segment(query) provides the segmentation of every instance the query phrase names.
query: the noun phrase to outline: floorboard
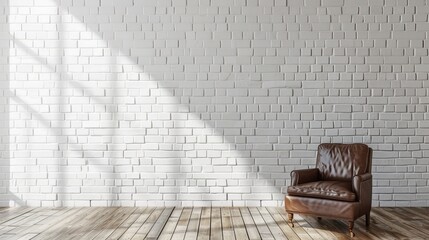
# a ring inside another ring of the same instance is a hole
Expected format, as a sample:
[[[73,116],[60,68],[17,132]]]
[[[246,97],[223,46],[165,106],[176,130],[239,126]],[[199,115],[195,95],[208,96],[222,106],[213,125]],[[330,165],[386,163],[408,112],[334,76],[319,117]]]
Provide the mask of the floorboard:
[[[222,238],[222,230],[221,215],[220,208],[213,208],[211,214],[211,230],[210,239],[215,240],[221,240]]]
[[[199,227],[200,218],[201,218],[202,209],[200,208],[193,208],[190,220],[188,224],[188,227],[186,232],[185,239],[193,240],[197,239]]]
[[[173,240],[180,240],[185,239],[186,229],[187,231],[188,224],[190,220],[192,212],[192,208],[184,208],[178,222],[175,230],[172,237]]]
[[[172,238],[172,234],[173,235],[177,225],[182,212],[183,208],[175,208],[171,215],[170,216],[167,222],[158,239],[161,240],[168,240]]]
[[[261,238],[260,234],[252,217],[250,213],[248,208],[243,208],[245,207],[241,208],[240,209],[247,233],[250,240],[257,240],[261,239]]]
[[[247,240],[249,239],[247,234],[242,216],[240,210],[237,208],[231,208],[232,224],[233,226],[236,239],[240,239]]]
[[[210,238],[211,212],[211,208],[206,207],[202,209],[202,213],[201,216],[199,229],[198,234],[198,240],[209,240]]]
[[[253,208],[249,208],[249,210],[255,223],[260,235],[262,239],[274,239],[274,237],[271,232],[264,220],[259,212],[257,208],[251,207]]]
[[[62,239],[60,240],[79,239],[103,240],[108,239],[151,239],[170,240],[183,239],[206,240],[213,239],[226,240],[235,239],[242,240],[277,239],[306,240],[329,239],[350,239],[346,222],[340,220],[324,219],[296,214],[294,219],[295,227],[291,227],[287,220],[287,214],[283,208],[267,207],[242,207],[230,208],[226,207],[164,208],[160,207],[156,208],[150,207],[145,208],[133,207],[95,207],[91,208],[0,208],[0,239],[15,240]],[[356,239],[370,240],[375,239],[428,239],[429,233],[429,208],[373,208],[371,214],[371,226],[366,228],[364,218],[358,219],[355,224]]]

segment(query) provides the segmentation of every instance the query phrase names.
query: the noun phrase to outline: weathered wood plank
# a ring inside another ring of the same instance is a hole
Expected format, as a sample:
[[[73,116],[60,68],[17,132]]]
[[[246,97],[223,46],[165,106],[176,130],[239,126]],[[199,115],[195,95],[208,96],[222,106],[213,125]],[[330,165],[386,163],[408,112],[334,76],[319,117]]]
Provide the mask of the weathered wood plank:
[[[266,208],[258,208],[259,211],[263,219],[267,225],[271,232],[275,240],[276,239],[286,239],[286,237],[281,230],[269,213]]]
[[[14,223],[18,226],[7,233],[9,234],[13,234],[17,236],[17,238],[19,238],[30,234],[35,236],[42,231],[41,223],[42,225],[44,221],[46,223],[48,218],[52,218],[59,212],[65,213],[64,212],[64,211],[47,208],[40,208],[40,210],[38,211],[34,211],[32,215],[23,220],[16,223]]]
[[[251,215],[248,208],[241,207],[240,210],[245,226],[248,236],[250,240],[260,240],[261,238],[261,236]]]
[[[402,219],[399,217],[393,217],[385,210],[381,211],[380,209],[373,209],[372,214],[374,218],[383,223],[389,227],[394,231],[396,231],[398,236],[404,236],[404,238],[413,238],[415,239],[420,238],[424,239],[428,237],[427,236],[426,234],[420,231],[415,231],[415,229],[404,224],[396,224]],[[395,218],[397,222],[395,222],[394,223]],[[409,234],[404,234],[407,233]]]
[[[221,215],[222,227],[223,239],[226,240],[231,240],[235,239],[235,237],[232,224],[232,220],[230,210],[230,208],[221,208]]]
[[[271,233],[269,229],[264,220],[260,214],[257,208],[253,207],[251,208],[249,208],[250,213],[256,225],[260,235],[262,239],[274,239],[274,237]]]
[[[242,239],[244,240],[249,239],[247,234],[244,222],[239,209],[237,208],[231,208],[231,214],[234,232],[236,237],[236,239]]]
[[[131,239],[144,223],[150,215],[153,212],[154,208],[146,208],[141,214],[138,218],[124,233],[120,238],[122,240],[127,240]]]
[[[87,215],[88,209],[82,208],[72,208],[72,209],[64,214],[59,216],[58,218],[46,225],[45,224],[46,229],[42,232],[33,238],[34,240],[51,239],[63,233],[65,228],[69,226],[73,226],[72,222],[77,220],[80,219],[84,218],[85,215]]]
[[[192,208],[184,208],[180,217],[178,223],[174,232],[172,238],[174,240],[184,239],[189,222],[190,218],[191,218]]]
[[[295,225],[292,229],[300,238],[301,239],[311,240],[312,239],[310,235],[298,224],[296,224]],[[284,209],[278,208],[277,210],[278,212],[284,220],[288,225],[290,227],[291,227],[290,223],[289,223],[286,211]],[[294,219],[295,224],[296,222],[296,219]]]
[[[154,225],[150,231],[149,232],[146,239],[150,240],[157,239],[158,239],[159,236],[162,230],[166,224],[168,220],[174,209],[175,208],[165,208],[164,210],[156,221]]]
[[[320,235],[318,231],[311,226],[300,214],[294,214],[295,226],[295,227],[298,225],[304,229],[313,239],[324,239],[322,235]]]
[[[28,212],[30,212],[34,210],[34,208],[23,207],[20,207],[16,208],[8,208],[8,209],[1,212],[0,215],[0,225],[7,225],[7,222],[24,214]]]
[[[424,218],[428,215],[425,216],[418,212],[414,210],[411,210],[411,208],[402,208],[398,209],[390,208],[385,208],[383,212],[384,212],[388,215],[393,219],[394,219],[398,217],[401,219],[399,221],[406,226],[411,229],[415,229],[416,231],[420,231],[426,235],[427,236],[429,236],[429,219]]]
[[[118,208],[120,209],[114,213],[117,213],[110,218],[108,218],[95,229],[93,230],[96,235],[93,239],[94,240],[104,240],[108,238],[121,224],[123,222],[137,209],[134,208],[125,207],[123,208]]]
[[[275,222],[283,232],[288,240],[297,240],[301,239],[299,237],[294,231],[287,223],[276,209],[272,207],[268,208],[267,209],[270,214]]]
[[[102,232],[104,228],[108,229],[111,222],[115,219],[119,217],[120,217],[122,211],[121,208],[115,207],[109,207],[102,213],[97,215],[97,216],[101,216],[92,224],[88,226],[90,227],[85,226],[80,228],[85,228],[85,234],[84,234],[80,236],[80,232],[84,232],[76,228],[72,229],[71,234],[75,235],[77,233],[79,237],[75,237],[72,239],[92,239]],[[67,234],[61,237],[66,239]]]
[[[103,208],[87,208],[83,211],[87,214],[80,218],[76,218],[72,221],[71,221],[60,230],[60,234],[55,237],[61,238],[76,239],[80,239],[86,234],[87,234],[99,224],[99,220],[111,213],[111,212]],[[93,222],[93,224],[88,224],[88,222]]]
[[[167,240],[171,239],[177,225],[180,217],[183,210],[183,208],[175,208],[171,215],[170,216],[166,224],[159,237],[159,240]]]
[[[145,222],[136,233],[132,238],[133,240],[142,239],[146,238],[146,237],[149,232],[154,226],[156,222],[162,213],[163,212],[163,208],[156,208],[147,219]]]
[[[303,219],[314,229],[319,233],[319,235],[323,237],[323,239],[328,239],[332,240],[339,239],[349,238],[344,235],[340,234],[337,236],[330,231],[329,232],[328,228],[324,222],[326,222],[321,220],[316,220],[316,217],[312,216],[303,216]],[[344,233],[348,233],[348,229],[347,231]]]
[[[73,208],[54,208],[47,212],[49,213],[43,213],[42,215],[44,218],[40,220],[40,221],[29,227],[23,227],[26,229],[19,234],[36,234],[35,237],[38,235],[43,233],[49,229],[56,223],[62,219],[70,213],[68,212],[72,212]]]
[[[198,234],[197,240],[209,240],[210,238],[210,233],[211,215],[211,208],[206,207],[202,209],[201,219],[200,220],[200,224]]]
[[[222,238],[222,227],[221,216],[221,212],[220,208],[212,208],[211,221],[211,230],[210,239],[215,240],[221,240]]]
[[[106,238],[110,240],[115,240],[120,238],[127,230],[138,218],[143,212],[144,210],[144,208],[136,208],[136,209],[120,226],[113,231],[111,235]]]
[[[198,232],[201,214],[201,208],[194,208],[192,212],[191,216],[186,233],[185,238],[186,239],[188,240],[197,239]]]

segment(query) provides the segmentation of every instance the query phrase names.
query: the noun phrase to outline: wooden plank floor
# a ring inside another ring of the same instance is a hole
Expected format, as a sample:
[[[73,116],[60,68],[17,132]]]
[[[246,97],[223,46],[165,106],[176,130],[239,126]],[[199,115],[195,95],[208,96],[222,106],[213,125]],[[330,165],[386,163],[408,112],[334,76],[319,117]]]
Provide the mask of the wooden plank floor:
[[[310,240],[323,239],[349,239],[346,223],[338,220],[323,219],[319,221],[314,217],[295,215],[295,227],[291,228],[286,220],[287,216],[283,208],[248,207],[232,208],[157,208],[153,207],[141,208],[118,207],[102,208],[23,208],[0,208],[0,239],[4,240],[49,239],[153,239],[225,239],[244,239],[306,239]],[[429,208],[373,208],[371,215],[371,227],[366,230],[363,218],[357,220],[355,227],[356,239],[429,239]]]

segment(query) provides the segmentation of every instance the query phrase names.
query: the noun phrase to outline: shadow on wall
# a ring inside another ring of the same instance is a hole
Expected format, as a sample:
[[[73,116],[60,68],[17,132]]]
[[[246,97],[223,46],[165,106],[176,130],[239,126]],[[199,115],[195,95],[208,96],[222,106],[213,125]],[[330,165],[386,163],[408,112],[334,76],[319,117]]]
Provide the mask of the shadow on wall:
[[[282,200],[281,186],[286,186],[289,175],[284,161],[288,156],[290,146],[288,137],[282,137],[284,122],[277,119],[278,114],[290,111],[288,103],[279,103],[280,90],[264,88],[263,82],[258,74],[247,73],[237,66],[250,64],[249,60],[238,58],[231,41],[211,41],[211,33],[220,30],[232,35],[232,32],[214,28],[212,23],[202,21],[193,23],[183,14],[169,13],[150,17],[137,15],[139,11],[132,6],[115,6],[115,13],[111,13],[112,6],[101,7],[96,5],[88,7],[62,6],[58,1],[59,13],[59,29],[54,28],[59,37],[53,50],[57,56],[47,56],[29,41],[17,38],[12,31],[14,47],[33,59],[33,64],[52,74],[44,84],[52,87],[49,93],[41,93],[34,107],[19,96],[19,89],[12,90],[12,107],[25,106],[31,119],[39,121],[47,134],[47,151],[39,153],[37,149],[28,148],[37,160],[37,165],[49,178],[59,181],[50,183],[54,190],[49,199],[57,205],[225,205],[253,205],[280,204]],[[205,28],[209,38],[197,38],[191,24]],[[166,17],[170,14],[171,24],[160,24],[158,18]],[[41,112],[39,106],[49,105],[50,112]],[[290,166],[301,164],[300,159],[288,162]],[[32,197],[17,193],[24,202]],[[183,18],[183,23],[175,25],[176,19]],[[78,34],[80,40],[69,40]],[[148,7],[146,11],[152,12],[156,8]]]
[[[85,151],[85,145],[80,143],[73,142],[67,135],[71,133],[66,131],[72,127],[66,120],[70,114],[67,115],[70,105],[69,98],[67,98],[67,89],[71,89],[74,92],[79,92],[83,95],[91,96],[91,100],[90,104],[112,109],[108,114],[112,116],[112,122],[106,126],[108,129],[104,135],[113,138],[107,141],[111,143],[115,141],[111,140],[116,136],[115,131],[118,126],[114,122],[116,118],[116,111],[114,106],[116,93],[115,79],[116,73],[109,74],[111,75],[110,87],[112,96],[109,98],[101,97],[99,98],[95,97],[97,89],[83,86],[78,82],[71,80],[71,76],[63,66],[47,65],[48,59],[39,55],[21,41],[11,36],[12,41],[15,47],[29,56],[38,64],[43,65],[51,72],[57,73],[56,83],[59,84],[53,89],[57,90],[57,95],[52,97],[53,104],[49,107],[58,107],[58,111],[53,114],[39,113],[34,106],[38,106],[41,102],[37,101],[33,105],[31,99],[27,99],[28,103],[14,92],[9,92],[13,106],[20,106],[25,107],[25,112],[30,115],[29,119],[32,119],[40,123],[37,127],[47,130],[46,134],[54,138],[54,143],[45,147],[38,146],[35,148],[30,144],[28,147],[32,150],[55,150],[54,156],[59,156],[55,165],[47,163],[53,159],[49,159],[46,163],[43,158],[37,159],[37,165],[42,166],[41,170],[42,174],[46,173],[46,178],[58,180],[56,192],[59,202],[71,200],[69,194],[73,193],[74,189],[72,181],[77,177],[76,173],[70,170],[67,166],[79,164],[85,156],[87,159],[84,165],[92,165],[97,168],[100,167],[100,172],[103,171],[103,165],[108,167],[111,171],[104,170],[105,174],[101,177],[106,180],[107,191],[102,198],[107,202],[108,200],[111,206],[116,199],[118,191],[115,186],[115,177],[113,171],[115,162],[111,159],[91,158],[92,153],[89,151]],[[114,57],[112,57],[110,66],[114,67]],[[22,201],[16,203],[19,205],[27,205]],[[77,133],[78,129],[72,129],[72,133]],[[60,43],[58,49],[63,49]],[[60,58],[64,58],[60,54]],[[93,172],[97,172],[96,168]]]
[[[140,9],[125,5],[124,7],[115,6],[115,15],[102,15],[103,8],[80,8],[68,7],[63,9],[84,25],[85,29],[101,40],[106,52],[117,51],[116,65],[108,65],[107,70],[117,74],[110,81],[117,84],[118,94],[114,96],[114,104],[107,107],[117,111],[118,120],[113,117],[115,129],[112,147],[124,152],[117,158],[109,157],[116,181],[120,182],[118,200],[127,199],[127,194],[121,194],[127,188],[122,186],[130,178],[126,172],[140,173],[140,179],[135,179],[133,185],[137,189],[131,200],[151,205],[161,204],[204,205],[233,205],[244,205],[279,204],[283,198],[279,186],[285,186],[289,177],[274,148],[278,144],[283,122],[277,121],[276,114],[283,110],[277,99],[268,97],[268,89],[263,89],[262,80],[233,66],[240,63],[226,60],[238,57],[236,52],[230,52],[221,57],[223,52],[234,47],[225,43],[222,51],[220,44],[205,52],[201,52],[209,41],[197,40],[192,29],[175,27],[173,23],[174,19],[187,18],[171,12],[151,19],[145,16],[134,16],[128,12],[138,13]],[[169,13],[172,24],[157,24],[158,18],[167,17]],[[260,92],[260,102],[249,96],[251,90]],[[108,146],[106,153],[115,155],[116,151]],[[102,56],[101,65],[113,56]],[[130,163],[132,168],[121,173]],[[88,60],[97,64],[97,57]],[[133,137],[132,143],[127,143],[128,137]],[[103,96],[111,96],[107,89]],[[195,23],[205,25],[210,31],[210,24]],[[90,134],[100,129],[90,129]]]

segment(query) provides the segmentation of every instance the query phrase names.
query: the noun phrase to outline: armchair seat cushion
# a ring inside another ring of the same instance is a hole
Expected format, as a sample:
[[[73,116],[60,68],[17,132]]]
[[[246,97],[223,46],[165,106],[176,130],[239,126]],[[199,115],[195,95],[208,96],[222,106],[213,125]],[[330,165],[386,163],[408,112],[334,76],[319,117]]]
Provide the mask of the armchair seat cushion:
[[[342,201],[352,202],[356,200],[356,195],[352,190],[352,186],[351,182],[339,181],[318,181],[316,182],[312,182],[301,184],[294,186],[289,186],[287,190],[288,194],[292,196],[296,196],[316,198],[327,199]]]

